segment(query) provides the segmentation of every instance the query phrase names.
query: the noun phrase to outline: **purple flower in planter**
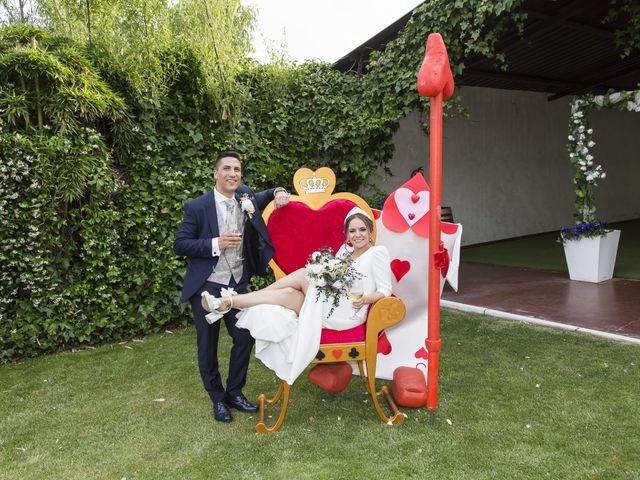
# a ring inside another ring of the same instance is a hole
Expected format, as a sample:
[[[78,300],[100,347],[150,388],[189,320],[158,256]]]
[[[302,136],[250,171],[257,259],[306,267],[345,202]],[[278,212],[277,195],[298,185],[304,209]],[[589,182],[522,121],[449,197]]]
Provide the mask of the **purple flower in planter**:
[[[570,228],[566,227],[561,228],[559,237],[556,242],[564,244],[567,240],[577,240],[581,238],[593,238],[605,235],[612,231],[607,222],[599,222],[595,223],[583,222],[578,224],[577,224]]]

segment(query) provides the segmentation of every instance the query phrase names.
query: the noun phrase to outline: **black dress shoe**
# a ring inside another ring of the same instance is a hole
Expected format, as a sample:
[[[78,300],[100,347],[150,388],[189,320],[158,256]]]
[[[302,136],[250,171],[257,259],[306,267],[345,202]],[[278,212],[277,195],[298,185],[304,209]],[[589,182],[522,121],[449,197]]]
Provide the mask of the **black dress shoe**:
[[[216,421],[225,422],[232,422],[233,418],[227,406],[224,402],[221,401],[213,403],[213,416]]]
[[[228,407],[234,408],[240,411],[245,412],[253,413],[258,411],[258,406],[248,401],[242,393],[232,396],[226,396],[224,400]]]

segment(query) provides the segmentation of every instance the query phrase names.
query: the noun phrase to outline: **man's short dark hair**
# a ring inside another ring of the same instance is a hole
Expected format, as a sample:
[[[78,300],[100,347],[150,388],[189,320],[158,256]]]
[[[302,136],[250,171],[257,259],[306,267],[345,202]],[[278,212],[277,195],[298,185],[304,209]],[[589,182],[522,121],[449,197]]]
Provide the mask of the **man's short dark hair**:
[[[217,169],[222,158],[231,157],[235,158],[241,162],[242,162],[242,160],[239,153],[235,151],[226,151],[219,153],[219,154],[216,158],[215,162],[214,169]]]

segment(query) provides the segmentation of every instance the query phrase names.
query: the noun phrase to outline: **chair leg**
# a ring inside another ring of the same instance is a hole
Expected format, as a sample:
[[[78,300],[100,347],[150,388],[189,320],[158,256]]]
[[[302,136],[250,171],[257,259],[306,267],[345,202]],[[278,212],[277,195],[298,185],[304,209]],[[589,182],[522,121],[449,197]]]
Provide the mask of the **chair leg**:
[[[280,385],[276,394],[272,399],[267,399],[264,394],[260,394],[258,398],[259,408],[259,415],[258,422],[256,425],[256,433],[270,433],[278,430],[284,421],[288,406],[290,391],[290,387],[284,380],[280,380]],[[274,424],[270,427],[265,423],[266,411],[266,407],[277,404],[280,400],[282,402],[279,415]]]
[[[360,377],[362,379],[365,389],[369,394],[370,392],[369,387],[365,376],[364,367],[363,365],[364,361],[362,360],[357,360],[357,361]]]
[[[405,413],[400,412],[396,404],[389,391],[388,387],[384,386],[378,391],[376,391],[375,378],[375,371],[369,367],[369,363],[367,363],[367,372],[368,390],[372,399],[376,411],[381,420],[389,425],[402,423],[406,417]],[[380,405],[378,398],[380,396],[384,396],[393,414],[392,416],[386,416]]]

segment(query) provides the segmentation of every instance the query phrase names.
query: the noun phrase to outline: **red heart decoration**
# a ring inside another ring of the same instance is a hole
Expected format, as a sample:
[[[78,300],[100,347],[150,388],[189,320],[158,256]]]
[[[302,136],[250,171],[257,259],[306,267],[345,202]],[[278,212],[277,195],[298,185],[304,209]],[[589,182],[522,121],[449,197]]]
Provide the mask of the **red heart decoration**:
[[[390,262],[391,269],[398,283],[402,277],[410,270],[411,266],[410,262],[405,260],[395,259]]]
[[[344,242],[343,223],[346,214],[354,207],[354,203],[349,200],[337,199],[329,202],[316,211],[302,202],[292,201],[285,207],[274,210],[269,218],[267,228],[275,249],[274,262],[287,274],[305,266],[309,255],[323,246],[330,246],[335,254]]]
[[[383,330],[379,336],[378,341],[378,345],[377,352],[381,354],[386,355],[390,354],[392,350],[392,346],[388,339],[388,338],[385,332]]]
[[[343,351],[340,349],[335,349],[331,351],[335,359],[340,359],[342,355]]]
[[[410,220],[413,220],[415,218],[415,214],[414,213],[410,213],[407,215]]]
[[[428,360],[428,354],[427,350],[423,347],[422,348],[415,352],[414,356],[416,357],[414,358],[421,358],[427,360]]]
[[[374,219],[377,220],[381,217],[382,211],[377,209],[372,209],[373,215],[374,215]]]
[[[413,194],[411,197],[411,201],[414,203],[416,203],[420,200],[420,196],[416,194]]]
[[[459,225],[446,222],[442,222],[441,225],[441,229],[442,233],[447,234],[454,234],[458,231]]]

